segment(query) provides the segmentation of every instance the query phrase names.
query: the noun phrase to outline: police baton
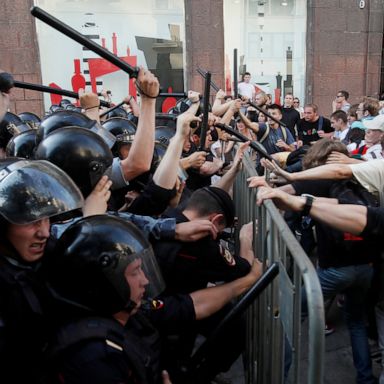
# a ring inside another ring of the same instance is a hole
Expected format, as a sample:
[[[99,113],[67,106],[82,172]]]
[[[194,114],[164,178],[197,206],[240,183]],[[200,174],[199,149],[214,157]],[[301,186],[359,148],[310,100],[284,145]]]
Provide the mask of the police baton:
[[[197,69],[197,71],[205,80],[207,72],[207,71],[202,70],[199,66]],[[217,92],[221,89],[211,80],[210,85],[212,88],[213,89]]]
[[[10,90],[10,89],[14,87],[14,79],[12,75],[6,72],[2,72],[1,74],[0,72],[0,92],[8,93]]]
[[[192,370],[198,368],[204,361],[208,352],[212,349],[217,341],[225,338],[225,333],[228,332],[228,327],[233,321],[241,316],[270,283],[275,279],[279,272],[279,266],[277,262],[274,262],[263,274],[231,310],[218,325],[210,335],[191,357],[191,363],[190,367]]]
[[[247,100],[247,104],[248,104],[256,109],[260,112],[264,114],[264,115],[280,125],[286,128],[287,128],[287,125],[281,121],[280,121],[268,113],[267,111],[253,103],[254,102],[248,101]],[[242,98],[243,96],[239,94],[238,97]]]
[[[273,161],[273,159],[267,152],[262,144],[256,141],[251,141],[247,137],[238,132],[228,125],[221,123],[216,123],[215,126],[216,127],[225,131],[233,135],[239,139],[243,142],[245,142],[250,141],[250,146],[253,149],[258,152],[261,156]]]
[[[31,9],[31,14],[35,17],[52,27],[58,31],[92,51],[124,71],[132,78],[137,78],[139,71],[139,67],[134,67],[130,65],[103,47],[91,40],[84,36],[80,33],[74,29],[51,15],[39,7],[33,6]]]
[[[210,93],[211,79],[211,74],[212,73],[208,72],[206,73],[205,82],[204,96],[203,105],[203,117],[201,129],[200,140],[199,151],[204,151],[205,149],[205,144],[208,127],[209,102]]]
[[[16,80],[14,80],[14,87],[24,89],[32,90],[46,93],[55,94],[72,98],[79,99],[79,94],[75,92],[67,90],[36,84],[24,82]],[[101,100],[100,99],[100,104],[101,106],[110,107],[111,103]]]
[[[234,80],[233,84],[234,88],[234,97],[236,100],[239,96],[238,95],[238,73],[237,56],[237,49],[234,49],[234,69],[233,76]]]

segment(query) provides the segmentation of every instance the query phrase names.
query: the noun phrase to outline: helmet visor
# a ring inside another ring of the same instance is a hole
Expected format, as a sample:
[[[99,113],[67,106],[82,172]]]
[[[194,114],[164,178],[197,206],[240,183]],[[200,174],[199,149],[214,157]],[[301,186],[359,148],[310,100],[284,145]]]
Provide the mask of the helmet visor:
[[[42,160],[36,161],[21,160],[2,167],[0,162],[0,214],[8,221],[14,224],[28,224],[46,218],[54,218],[60,220],[66,219],[74,215],[76,210],[80,209],[83,205],[83,200],[81,192],[66,173],[51,163]]]
[[[134,272],[141,276],[141,285],[145,287],[145,292],[143,298],[143,300],[156,298],[165,288],[165,284],[155,256],[151,247],[149,247],[139,252],[131,253],[121,252],[118,256],[119,262],[106,269],[104,273],[120,295],[123,300],[126,300],[129,292],[129,296],[135,287],[130,286],[129,279],[126,275],[127,268],[134,262],[138,260],[141,262],[137,264],[137,270]]]
[[[97,122],[91,126],[90,129],[92,131],[99,135],[99,136],[103,138],[103,139],[111,150],[116,141],[116,137],[110,132],[105,128]]]

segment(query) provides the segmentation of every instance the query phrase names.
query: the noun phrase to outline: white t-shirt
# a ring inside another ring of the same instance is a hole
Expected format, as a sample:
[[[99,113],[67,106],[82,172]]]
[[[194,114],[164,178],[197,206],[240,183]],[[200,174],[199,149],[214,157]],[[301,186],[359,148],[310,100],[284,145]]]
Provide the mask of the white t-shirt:
[[[238,84],[238,92],[239,94],[248,98],[252,101],[253,95],[255,92],[255,87],[250,83],[248,83],[242,82]]]
[[[384,159],[377,159],[355,164],[349,164],[349,165],[356,180],[365,188],[370,192],[379,197],[381,206],[384,207]]]

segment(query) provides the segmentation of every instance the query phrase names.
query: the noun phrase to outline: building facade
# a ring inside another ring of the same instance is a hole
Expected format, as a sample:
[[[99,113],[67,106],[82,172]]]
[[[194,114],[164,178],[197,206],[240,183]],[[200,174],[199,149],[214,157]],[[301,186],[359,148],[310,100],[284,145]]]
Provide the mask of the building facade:
[[[6,0],[0,4],[0,68],[10,72],[19,80],[75,90],[84,83],[90,89],[111,88],[115,102],[119,102],[128,92],[134,92],[134,87],[125,74],[74,42],[32,17],[29,10],[34,4],[39,6],[133,65],[142,65],[157,73],[164,91],[170,89],[177,92],[187,89],[203,90],[203,78],[196,72],[197,67],[211,71],[213,82],[230,92],[233,87],[233,49],[238,51],[239,76],[244,71],[251,71],[253,84],[270,94],[279,102],[290,91],[304,102],[318,103],[321,114],[328,115],[331,111],[331,104],[338,90],[349,90],[351,103],[355,103],[365,95],[377,97],[384,91],[383,46],[384,0],[144,0],[140,2],[115,0],[106,1],[26,0]],[[42,115],[56,99],[32,91],[17,89],[13,93],[11,111],[17,113],[29,111]]]

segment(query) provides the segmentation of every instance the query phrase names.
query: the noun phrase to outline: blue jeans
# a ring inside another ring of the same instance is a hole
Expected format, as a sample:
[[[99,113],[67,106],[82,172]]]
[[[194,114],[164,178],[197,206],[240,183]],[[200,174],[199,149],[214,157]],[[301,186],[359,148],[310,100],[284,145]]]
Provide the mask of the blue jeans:
[[[357,383],[362,384],[370,384],[375,382],[373,375],[365,321],[365,314],[364,307],[366,294],[370,285],[373,274],[373,268],[367,264],[335,268],[331,267],[326,269],[318,268],[317,271],[325,302],[339,293],[344,293],[345,297],[345,303],[344,307],[346,320],[350,335],[354,363],[357,373]],[[306,305],[302,307],[305,309]],[[303,298],[306,302],[304,295]]]

